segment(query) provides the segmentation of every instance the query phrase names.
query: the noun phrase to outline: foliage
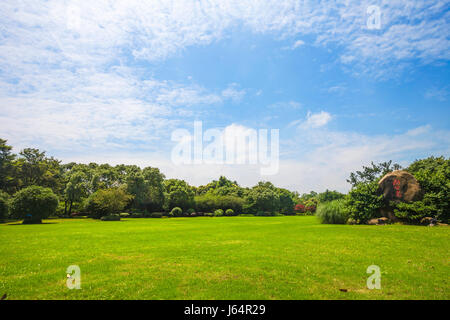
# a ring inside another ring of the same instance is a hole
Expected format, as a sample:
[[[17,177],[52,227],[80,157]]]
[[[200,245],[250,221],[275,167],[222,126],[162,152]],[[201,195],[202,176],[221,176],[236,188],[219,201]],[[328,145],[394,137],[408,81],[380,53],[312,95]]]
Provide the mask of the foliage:
[[[169,211],[175,207],[179,207],[186,210],[194,206],[194,191],[192,187],[187,184],[184,180],[174,179],[169,179],[164,182],[166,192],[165,193],[165,208]]]
[[[219,209],[225,210],[230,209],[234,210],[236,212],[242,211],[244,200],[241,198],[234,196],[219,196],[207,193],[203,195],[197,196],[194,198],[196,210],[199,212],[210,212]]]
[[[133,197],[126,192],[123,188],[111,188],[107,189],[101,189],[92,194],[88,199],[85,210],[94,218],[100,218],[104,216],[112,214],[119,213],[132,201]]]
[[[259,216],[274,216],[276,215],[275,212],[263,211],[259,211],[254,215]]]
[[[361,171],[352,172],[348,180],[346,181],[352,185],[352,187],[356,187],[359,184],[364,184],[378,181],[382,177],[386,174],[395,170],[399,170],[403,167],[396,163],[392,164],[392,160],[389,161],[377,164],[371,163],[371,167],[363,166],[363,170]]]
[[[220,176],[219,180],[214,180],[207,185],[198,187],[196,191],[196,195],[206,195],[204,194],[219,196],[226,196],[243,197],[245,190],[244,188],[240,187],[236,181],[232,181],[223,176]]]
[[[0,221],[5,219],[8,217],[9,203],[9,196],[7,193],[0,190]]]
[[[152,213],[151,213],[150,217],[153,218],[162,218],[163,214],[160,212],[154,212]]]
[[[127,192],[134,196],[133,203],[133,207],[138,209],[151,211],[156,210],[162,210],[164,203],[164,175],[157,168],[145,167],[141,173],[140,169],[136,169],[128,175],[126,179],[127,187]]]
[[[343,194],[335,190],[331,191],[327,189],[325,190],[327,191],[318,194],[317,197],[318,202],[321,203],[327,202],[331,201],[345,198],[345,194]]]
[[[36,223],[40,223],[42,219],[46,218],[55,213],[58,203],[58,199],[51,189],[38,186],[31,186],[21,190],[14,194],[10,203],[10,210],[12,218],[23,219]]]
[[[125,212],[121,213],[118,215],[122,218],[126,218],[130,216],[130,214]]]
[[[179,207],[175,207],[171,210],[170,214],[171,216],[178,217],[182,216],[182,212],[183,213],[181,208]]]
[[[218,209],[214,211],[214,216],[219,217],[224,215],[224,211],[222,209]]]
[[[288,215],[293,213],[295,203],[293,199],[294,197],[292,193],[289,190],[281,188],[276,188],[276,191],[278,195],[279,201],[278,211],[284,214]]]
[[[346,206],[345,199],[339,199],[337,200],[329,201],[320,203],[317,209],[316,215],[323,224],[346,224],[348,217],[348,212]]]
[[[298,203],[300,204],[295,205],[294,211],[297,213],[304,213],[306,212],[306,208],[304,204]]]
[[[83,171],[73,170],[67,173],[67,177],[68,181],[64,190],[65,206],[64,215],[68,214],[70,215],[72,211],[72,206],[75,201],[81,201],[83,197],[87,196],[88,185],[87,178]],[[69,203],[69,208],[67,213],[67,203]]]
[[[0,139],[0,190],[9,191],[13,189],[15,183],[14,170],[13,162],[16,156],[12,152],[12,146],[7,145],[7,140]]]
[[[346,204],[349,214],[349,218],[351,218],[357,222],[362,224],[373,218],[377,218],[380,217],[380,208],[382,208],[384,204],[382,195],[378,195],[378,183],[375,181],[371,182],[365,183],[360,183],[351,189],[346,199]]]
[[[254,214],[260,211],[264,211],[273,212],[278,211],[280,207],[279,202],[280,204],[279,196],[274,186],[269,182],[261,182],[247,192],[243,209],[244,213],[252,213]]]
[[[431,157],[421,160],[417,160],[410,165],[406,170],[413,174],[421,186],[424,195],[422,200],[411,203],[399,203],[393,204],[394,208],[394,212],[397,217],[413,223],[418,223],[424,217],[430,217],[435,218],[444,222],[449,222],[450,218],[450,160],[443,157]]]
[[[225,215],[228,216],[234,216],[234,214],[235,214],[233,209],[228,209],[225,211]]]
[[[110,215],[109,215],[101,217],[101,221],[120,221],[121,217],[117,214],[112,214]]]

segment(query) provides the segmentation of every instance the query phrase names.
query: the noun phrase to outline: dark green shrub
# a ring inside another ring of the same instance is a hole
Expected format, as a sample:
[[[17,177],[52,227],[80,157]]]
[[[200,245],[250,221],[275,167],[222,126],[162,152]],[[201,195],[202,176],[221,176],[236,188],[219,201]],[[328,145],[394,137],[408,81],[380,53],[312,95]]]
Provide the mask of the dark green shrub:
[[[165,202],[164,206],[167,211],[176,207],[186,210],[194,206],[194,191],[192,187],[183,180],[174,179],[164,180],[165,190]]]
[[[153,212],[150,217],[153,218],[162,218],[163,214],[162,216],[162,213],[158,212]]]
[[[141,213],[132,213],[130,217],[133,218],[142,218],[145,216]]]
[[[178,207],[176,207],[172,209],[170,213],[170,215],[174,217],[178,217],[182,216],[182,209]]]
[[[450,222],[450,160],[443,157],[430,157],[425,159],[414,161],[406,170],[415,176],[420,185],[424,195],[422,200],[411,203],[398,203],[393,205],[395,215],[400,218],[412,223],[419,223],[422,218],[427,217],[431,217],[446,223]]]
[[[121,218],[120,217],[118,214],[114,214],[110,215],[101,217],[101,221],[120,221]]]
[[[258,212],[265,211],[274,212],[278,210],[280,205],[280,201],[279,196],[275,189],[269,187],[261,183],[251,189],[247,194],[245,198],[245,203],[242,210],[246,213],[253,213],[258,215]]]
[[[143,217],[146,218],[151,218],[152,217],[151,214],[153,213],[146,211],[143,213]]]
[[[8,217],[9,203],[9,195],[6,193],[0,190],[0,221],[4,220]]]
[[[320,222],[324,224],[345,224],[348,219],[348,212],[346,206],[345,199],[338,199],[340,200],[335,200],[327,202],[320,203],[318,207],[315,215],[319,218]]]
[[[214,216],[219,217],[223,216],[224,215],[224,211],[221,209],[216,210],[214,212]]]
[[[193,213],[195,213],[195,209],[191,208],[187,210],[186,213],[188,213],[190,215]]]
[[[276,214],[275,212],[263,211],[258,211],[256,214],[256,216],[275,216]]]
[[[10,203],[10,210],[12,218],[24,219],[24,223],[41,223],[42,219],[46,218],[55,213],[59,202],[57,197],[50,188],[46,188],[38,186],[30,186],[19,191],[14,195]]]
[[[132,201],[133,197],[120,188],[111,188],[109,189],[103,189],[99,190],[94,193],[88,198],[85,210],[89,213],[91,217],[96,218],[100,218],[103,216],[107,216],[111,214],[118,214]]]
[[[214,215],[214,213],[206,212],[208,213],[204,213],[204,216],[209,217],[213,217]]]
[[[196,196],[194,199],[197,212],[212,212],[218,209],[226,210],[227,209],[231,209],[236,212],[241,212],[243,207],[244,199],[234,196],[222,196],[211,194],[205,194],[200,196]]]
[[[380,217],[380,208],[382,208],[384,204],[382,195],[378,195],[378,183],[375,181],[367,183],[361,183],[355,186],[349,193],[346,199],[346,205],[349,214],[349,218],[353,219],[358,223],[363,224],[367,222],[371,219]]]
[[[233,209],[228,209],[225,211],[225,215],[228,216],[234,216],[234,212]]]

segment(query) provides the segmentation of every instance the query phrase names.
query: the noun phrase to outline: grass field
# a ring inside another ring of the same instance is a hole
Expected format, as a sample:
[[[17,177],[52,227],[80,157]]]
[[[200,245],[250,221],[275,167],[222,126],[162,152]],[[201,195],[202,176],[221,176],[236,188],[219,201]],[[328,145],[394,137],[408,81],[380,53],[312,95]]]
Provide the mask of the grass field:
[[[295,217],[242,217],[151,219],[125,219],[119,222],[102,222],[89,219],[47,220],[41,225],[0,224],[0,295],[7,293],[9,299],[450,299],[449,279],[450,229],[446,227],[428,227],[395,225],[375,226],[320,225],[314,217]],[[382,268],[381,290],[370,290],[366,288],[367,267],[374,264]],[[69,290],[66,286],[66,267],[77,264],[81,269],[81,290]]]

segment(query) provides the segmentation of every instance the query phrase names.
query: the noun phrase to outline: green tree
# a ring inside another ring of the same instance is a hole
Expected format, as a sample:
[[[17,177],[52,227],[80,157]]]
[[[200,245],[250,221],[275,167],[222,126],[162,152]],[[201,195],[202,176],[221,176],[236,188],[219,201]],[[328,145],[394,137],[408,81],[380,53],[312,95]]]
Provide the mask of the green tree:
[[[380,210],[384,204],[382,195],[378,195],[378,184],[376,180],[371,182],[357,184],[349,193],[346,199],[346,204],[348,211],[349,217],[357,222],[362,224],[373,218],[380,217]]]
[[[122,188],[110,188],[108,189],[101,189],[90,195],[87,201],[85,209],[93,218],[100,218],[103,216],[120,213],[132,200],[133,196],[129,194]]]
[[[72,207],[74,202],[78,202],[82,200],[82,198],[87,196],[88,184],[87,178],[84,172],[80,171],[73,170],[68,173],[68,181],[64,190],[65,202],[65,207],[64,214],[69,216],[72,212]],[[68,213],[67,210],[67,205],[68,207]]]
[[[58,205],[58,199],[51,189],[38,186],[30,186],[19,191],[14,195],[10,203],[10,210],[12,218],[24,219],[24,223],[41,223],[42,219],[46,218],[55,213],[55,211]]]
[[[7,193],[0,190],[0,221],[5,219],[8,217],[9,207],[9,196]]]
[[[249,213],[255,214],[259,212],[268,212],[272,213],[278,211],[280,207],[280,199],[275,187],[269,182],[259,182],[257,185],[248,191],[245,197],[244,212]]]
[[[376,181],[380,179],[386,174],[392,171],[402,169],[401,165],[394,163],[393,165],[391,159],[390,161],[384,162],[378,164],[374,164],[374,162],[371,162],[371,166],[367,167],[363,165],[363,170],[361,171],[352,172],[347,180],[353,187],[361,183],[368,183]]]
[[[15,179],[13,162],[16,156],[12,152],[12,146],[7,145],[7,140],[0,139],[0,190],[4,190],[6,192],[11,192],[17,182]]]
[[[337,191],[331,191],[327,189],[325,190],[327,191],[318,194],[317,198],[320,203],[329,202],[336,200],[343,199],[345,196],[345,194],[343,194]]]
[[[194,207],[194,190],[183,180],[173,179],[169,179],[164,182],[165,188],[165,204],[164,204],[166,211],[169,211],[175,207],[179,207],[185,210]]]
[[[61,188],[62,179],[61,174],[60,161],[52,157],[46,157],[46,153],[39,150],[39,149],[27,148],[20,151],[18,159],[14,161],[15,173],[17,175],[19,188],[24,188],[35,185],[51,188],[54,192],[58,192]]]
[[[281,188],[277,188],[276,190],[278,194],[279,200],[279,207],[278,209],[280,213],[287,214],[292,214],[294,211],[294,207],[295,203],[293,199],[295,197],[294,196],[289,190]]]
[[[450,160],[443,157],[431,157],[421,160],[417,160],[410,165],[406,170],[414,175],[422,189],[424,195],[422,200],[411,203],[393,203],[395,215],[410,222],[418,223],[423,217],[432,217],[445,222],[449,222],[450,218]]]

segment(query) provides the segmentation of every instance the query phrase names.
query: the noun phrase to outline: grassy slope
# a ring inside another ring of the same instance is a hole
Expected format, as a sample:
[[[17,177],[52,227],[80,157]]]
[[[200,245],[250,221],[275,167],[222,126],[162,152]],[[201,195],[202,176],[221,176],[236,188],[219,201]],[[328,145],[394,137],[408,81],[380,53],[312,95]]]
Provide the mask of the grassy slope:
[[[0,295],[7,293],[9,299],[450,299],[449,276],[450,231],[449,227],[380,226],[319,225],[315,217],[225,217],[220,218],[132,219],[126,219],[120,222],[105,222],[89,220],[49,220],[44,225],[0,225]],[[82,290],[68,290],[65,285],[66,268],[73,264],[81,266]],[[366,285],[366,268],[373,264],[380,266],[382,271],[382,290],[367,290]],[[340,292],[341,287],[349,292]]]

